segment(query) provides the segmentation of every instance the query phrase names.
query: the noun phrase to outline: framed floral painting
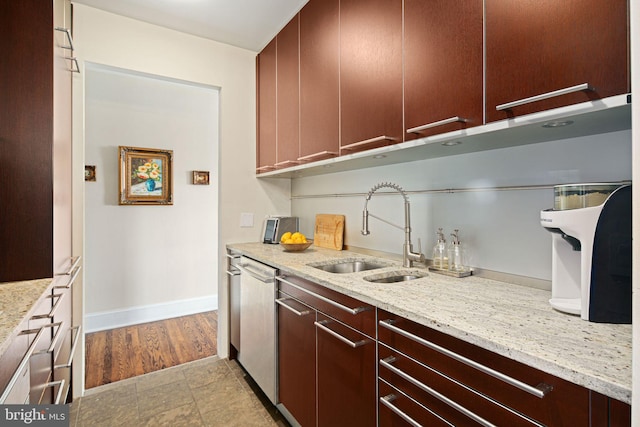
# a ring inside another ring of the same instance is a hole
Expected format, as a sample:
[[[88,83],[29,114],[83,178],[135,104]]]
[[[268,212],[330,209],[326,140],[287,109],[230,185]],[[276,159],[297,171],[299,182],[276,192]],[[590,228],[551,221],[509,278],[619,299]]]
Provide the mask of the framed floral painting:
[[[133,205],[137,204],[148,205],[173,205],[172,185],[172,172],[173,150],[167,150],[120,146],[119,151],[120,160],[119,171],[120,192],[119,205]]]

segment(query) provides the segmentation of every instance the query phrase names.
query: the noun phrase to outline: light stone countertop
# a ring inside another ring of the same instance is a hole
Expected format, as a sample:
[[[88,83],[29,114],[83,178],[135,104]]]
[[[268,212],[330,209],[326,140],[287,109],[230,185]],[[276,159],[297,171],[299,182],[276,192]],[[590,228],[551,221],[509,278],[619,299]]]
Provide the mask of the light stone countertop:
[[[265,263],[412,320],[481,347],[626,403],[631,404],[632,374],[632,326],[594,323],[555,310],[549,305],[550,291],[543,290],[481,278],[475,276],[459,279],[429,272],[427,277],[405,282],[387,284],[366,282],[362,277],[407,270],[398,261],[365,255],[350,251],[338,251],[312,246],[302,253],[284,252],[280,246],[256,243],[227,244],[227,248]],[[379,261],[390,266],[381,269],[345,274],[329,273],[306,264],[337,261],[347,259],[366,259]],[[428,273],[424,268],[417,268],[422,273]]]
[[[4,353],[11,343],[14,336],[21,332],[19,329],[22,322],[30,313],[38,299],[44,295],[48,290],[52,283],[52,279],[40,279],[36,280],[15,282],[6,282],[0,283],[0,355]]]

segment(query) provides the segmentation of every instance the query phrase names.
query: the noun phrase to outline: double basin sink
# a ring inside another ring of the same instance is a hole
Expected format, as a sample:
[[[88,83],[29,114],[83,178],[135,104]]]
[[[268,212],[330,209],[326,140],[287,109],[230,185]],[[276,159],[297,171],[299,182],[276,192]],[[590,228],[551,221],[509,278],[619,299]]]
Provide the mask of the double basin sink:
[[[310,266],[332,273],[340,274],[353,273],[372,270],[389,267],[389,265],[360,260],[351,260],[349,261],[338,262],[310,265]],[[388,274],[367,276],[363,277],[364,280],[375,283],[396,283],[409,281],[425,277],[427,273],[417,273],[413,271],[396,271]]]

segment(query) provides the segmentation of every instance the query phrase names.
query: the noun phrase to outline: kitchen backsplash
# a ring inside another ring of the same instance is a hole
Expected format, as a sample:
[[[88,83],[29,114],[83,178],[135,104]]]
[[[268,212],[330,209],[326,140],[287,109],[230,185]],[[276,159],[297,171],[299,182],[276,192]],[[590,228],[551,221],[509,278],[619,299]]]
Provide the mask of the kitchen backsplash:
[[[300,230],[311,236],[316,213],[345,214],[345,245],[398,254],[402,254],[403,232],[374,218],[369,219],[370,236],[360,234],[365,195],[378,182],[391,181],[410,193],[412,236],[415,249],[420,238],[423,252],[430,259],[438,228],[442,227],[448,242],[454,229],[460,229],[460,237],[467,247],[470,266],[544,280],[551,280],[551,235],[540,226],[540,210],[553,207],[553,185],[582,182],[606,182],[631,180],[631,131],[622,131],[592,136],[399,164],[292,180],[292,215],[300,216]],[[403,201],[399,194],[381,194],[375,193],[367,208],[372,213],[401,226],[404,222]]]

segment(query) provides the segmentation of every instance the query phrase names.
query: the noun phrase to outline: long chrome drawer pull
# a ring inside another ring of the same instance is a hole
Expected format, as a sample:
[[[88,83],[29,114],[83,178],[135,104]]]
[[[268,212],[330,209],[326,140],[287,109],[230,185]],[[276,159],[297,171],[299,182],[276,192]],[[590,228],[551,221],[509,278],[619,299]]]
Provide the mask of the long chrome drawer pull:
[[[77,266],[73,272],[67,284],[68,285],[60,286],[54,286],[54,289],[70,289],[74,283],[82,267],[81,266]]]
[[[68,46],[60,46],[61,48],[68,49],[72,51],[75,50],[73,44],[73,42],[70,30],[66,28],[60,27],[55,27],[56,32],[57,31],[63,32],[66,34],[67,40],[69,44]]]
[[[377,137],[353,143],[340,147],[340,150],[344,150],[348,151],[360,148],[360,147],[379,142],[381,142],[386,140],[395,141],[395,138],[383,135]]]
[[[43,329],[58,327],[58,328],[48,348],[33,353],[33,355],[38,355],[53,352],[58,339],[59,339],[60,333],[62,329],[63,322],[59,322],[55,323],[50,323],[42,326],[40,329],[45,330]],[[33,333],[38,330],[27,330],[22,333]]]
[[[49,388],[57,386],[59,386],[58,393],[56,394],[56,398],[54,404],[59,405],[62,398],[63,392],[63,391],[65,387],[65,379],[64,379],[56,381],[50,382],[44,385],[44,388]]]
[[[239,259],[241,258],[241,255],[236,255],[227,253],[226,256],[228,258],[232,260]]]
[[[36,330],[26,330],[19,333],[22,335],[34,333],[38,332],[37,333],[22,359],[16,370],[0,396],[0,404],[4,404],[6,400],[9,396],[13,388],[20,377],[22,372],[30,361],[30,359],[39,343],[40,340],[44,332],[44,327]]]
[[[76,330],[73,340],[72,346],[70,351],[69,358],[66,364],[60,365],[54,365],[54,369],[70,368],[72,365],[76,348],[80,339],[81,329],[81,325],[70,328],[70,330]]]
[[[499,105],[496,106],[496,110],[500,111],[542,100],[564,95],[576,92],[589,90],[590,91],[595,90],[587,83],[577,85],[542,94],[537,95],[519,100],[514,101]]]
[[[419,132],[427,129],[457,122],[466,122],[469,120],[456,116],[450,118],[434,122],[416,127],[406,130],[406,133],[419,133]]]
[[[57,299],[55,303],[49,313],[45,314],[35,315],[31,317],[31,320],[34,320],[48,318],[53,318],[59,306],[65,295],[66,294],[54,294],[48,297],[53,298],[57,297]]]
[[[357,348],[367,343],[367,340],[362,340],[355,342],[348,339],[337,333],[325,326],[330,321],[324,320],[317,322],[319,321],[314,322],[315,326],[321,329],[343,342],[353,348]]]
[[[276,279],[291,286],[310,295],[323,301],[333,306],[351,314],[355,315],[370,309],[367,307],[362,307],[350,308],[330,299],[308,290],[287,280],[283,276],[278,276]]]
[[[310,161],[316,158],[333,157],[337,156],[338,154],[337,152],[329,151],[320,151],[322,152],[315,153],[308,155],[300,157],[296,160],[301,161]]]
[[[230,276],[239,276],[241,274],[240,271],[234,271],[226,270],[226,274]]]
[[[75,63],[75,70],[72,65],[70,71],[73,72],[80,74],[80,69],[78,61],[76,57],[65,57],[65,59],[71,60],[74,65]]]
[[[80,261],[82,257],[81,256],[77,256],[72,258],[71,257],[72,263],[69,269],[65,274],[67,275],[71,275],[79,264]]]
[[[393,412],[399,416],[405,421],[411,425],[415,427],[422,427],[422,425],[417,422],[410,417],[390,402],[396,399],[396,395],[390,394],[379,398],[380,402],[383,404]]]
[[[552,390],[552,386],[542,383],[536,387],[530,385],[474,361],[431,342],[395,326],[391,322],[393,320],[379,320],[380,325],[409,339],[476,369],[530,394],[539,398],[543,398],[548,392]]]
[[[275,300],[276,303],[281,306],[292,312],[298,316],[302,317],[303,316],[310,314],[312,312],[309,310],[299,311],[288,305],[288,304],[284,303],[284,301],[292,299],[290,298],[281,298]]]
[[[486,427],[496,427],[495,425],[461,405],[445,396],[399,369],[392,365],[386,359],[382,359],[378,362],[383,366],[401,377],[454,409],[472,419],[478,423]]]

